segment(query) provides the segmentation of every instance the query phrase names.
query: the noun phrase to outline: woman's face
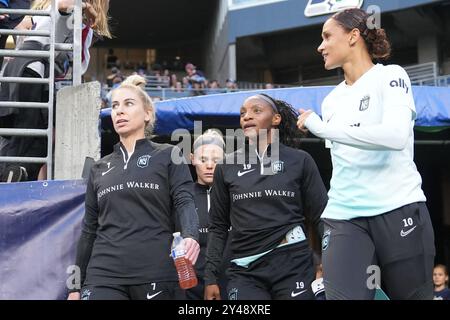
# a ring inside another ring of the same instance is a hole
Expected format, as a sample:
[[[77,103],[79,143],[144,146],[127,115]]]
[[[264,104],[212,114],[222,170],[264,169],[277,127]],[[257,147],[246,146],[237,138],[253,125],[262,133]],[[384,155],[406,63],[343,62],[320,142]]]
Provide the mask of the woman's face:
[[[348,56],[350,52],[350,45],[351,33],[346,31],[342,26],[338,24],[336,20],[332,19],[328,19],[325,23],[322,30],[322,38],[323,40],[321,44],[318,48],[318,51],[323,57],[325,65],[324,64],[325,69],[329,70],[334,69],[340,67],[345,63]]]
[[[281,118],[279,114],[275,114],[273,109],[269,103],[260,98],[256,97],[249,97],[244,103],[240,110],[240,125],[244,132],[244,135],[252,140],[259,136],[264,130],[268,134],[271,129],[279,125]]]
[[[126,137],[135,134],[143,134],[147,123],[151,120],[151,114],[150,110],[146,110],[142,100],[138,93],[134,90],[130,88],[120,88],[115,90],[112,95],[112,108],[111,115],[115,131],[117,132],[120,137]]]
[[[199,184],[211,186],[213,183],[213,178],[214,172],[216,165],[223,157],[224,153],[222,148],[214,144],[209,144],[205,145],[202,145],[195,150],[192,156],[192,163],[196,170],[197,176],[197,181]]]
[[[435,286],[440,286],[445,285],[445,284],[448,280],[448,276],[445,275],[443,268],[438,267],[433,269],[433,281]]]

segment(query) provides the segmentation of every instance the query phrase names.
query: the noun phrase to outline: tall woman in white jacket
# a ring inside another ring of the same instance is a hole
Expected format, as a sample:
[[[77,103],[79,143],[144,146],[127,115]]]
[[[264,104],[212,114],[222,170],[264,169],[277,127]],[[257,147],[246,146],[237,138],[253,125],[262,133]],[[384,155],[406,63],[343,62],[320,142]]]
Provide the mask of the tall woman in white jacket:
[[[429,299],[433,298],[432,271],[435,252],[433,231],[421,184],[422,180],[413,161],[413,151],[414,141],[413,130],[416,113],[410,80],[404,69],[396,65],[373,64],[373,60],[387,58],[391,49],[384,30],[375,27],[367,13],[359,9],[347,9],[336,14],[324,23],[322,34],[323,40],[317,51],[323,56],[326,70],[342,67],[346,79],[324,99],[322,106],[322,119],[312,111],[300,110],[298,127],[326,140],[326,146],[331,150],[333,170],[329,193],[329,200],[322,217],[325,223],[322,246],[324,281],[327,299],[373,299],[375,290],[379,286],[383,288],[391,299]]]

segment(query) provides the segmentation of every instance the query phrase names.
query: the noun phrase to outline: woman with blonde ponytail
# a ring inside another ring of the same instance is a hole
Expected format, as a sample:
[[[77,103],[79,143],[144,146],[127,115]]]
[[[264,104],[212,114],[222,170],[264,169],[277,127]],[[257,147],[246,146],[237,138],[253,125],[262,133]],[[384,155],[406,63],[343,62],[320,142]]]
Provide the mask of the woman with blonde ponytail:
[[[179,287],[177,275],[173,262],[169,255],[172,235],[175,231],[175,221],[179,222],[186,252],[186,257],[191,264],[195,264],[200,250],[198,242],[198,218],[194,204],[192,178],[187,164],[172,161],[172,154],[179,161],[180,150],[170,145],[157,144],[145,138],[146,127],[153,127],[155,120],[155,108],[149,96],[141,87],[146,82],[141,76],[131,76],[112,92],[112,108],[111,115],[114,128],[121,141],[114,147],[114,152],[95,163],[90,173],[87,187],[85,203],[85,214],[82,225],[82,233],[78,244],[76,264],[81,269],[81,279],[79,286],[70,290],[69,299],[98,300],[160,300],[185,299],[185,292]]]

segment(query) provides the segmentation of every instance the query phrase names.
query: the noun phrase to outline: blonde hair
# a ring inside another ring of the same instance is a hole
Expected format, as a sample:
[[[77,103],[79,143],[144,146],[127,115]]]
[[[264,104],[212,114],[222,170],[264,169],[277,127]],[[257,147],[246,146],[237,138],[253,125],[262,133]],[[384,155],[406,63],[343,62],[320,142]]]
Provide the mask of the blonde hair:
[[[51,0],[34,0],[31,9],[34,10],[43,10],[47,8],[47,7],[51,5]]]
[[[109,12],[109,0],[86,0],[87,3],[91,4],[97,14],[97,22],[93,29],[98,35],[109,38],[113,38],[110,32],[108,23],[109,21],[108,10]],[[32,10],[43,10],[48,8],[51,4],[51,0],[35,0],[32,5]]]
[[[112,94],[117,90],[126,88],[134,91],[140,98],[144,106],[145,110],[149,110],[151,113],[151,119],[146,125],[146,135],[150,134],[153,130],[156,119],[155,107],[150,97],[144,90],[145,86],[147,82],[142,76],[137,75],[133,75],[128,77],[122,82],[120,86],[113,90],[112,89]]]
[[[122,83],[122,85],[132,85],[142,88],[140,89],[144,89],[146,85],[146,79],[139,75],[129,75]]]
[[[222,150],[225,146],[225,143],[222,134],[217,130],[213,129],[209,129],[206,131],[196,139],[195,140],[193,146],[193,151],[194,151],[201,146],[213,144],[218,146],[222,148]]]

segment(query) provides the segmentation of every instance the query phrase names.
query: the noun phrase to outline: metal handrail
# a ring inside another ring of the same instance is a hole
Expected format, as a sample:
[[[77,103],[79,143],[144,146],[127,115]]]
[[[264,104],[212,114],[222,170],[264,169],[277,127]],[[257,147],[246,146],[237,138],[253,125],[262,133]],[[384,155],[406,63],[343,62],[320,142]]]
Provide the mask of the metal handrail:
[[[44,109],[48,108],[48,103],[27,102],[14,102],[4,101],[0,101],[0,107],[11,108],[33,108]]]
[[[47,158],[29,157],[2,157],[2,162],[9,163],[15,163],[19,162],[24,163],[43,163],[41,164],[47,163]]]
[[[39,10],[19,9],[0,9],[0,14],[11,14],[20,15],[39,16],[51,16],[51,11]],[[54,3],[52,0],[52,8]]]
[[[47,136],[48,130],[44,129],[16,129],[9,128],[5,129],[0,129],[0,136],[26,136],[39,137],[43,137]]]
[[[18,30],[4,29],[0,29],[0,35],[4,35],[23,36],[39,36],[50,37],[50,32],[37,30]]]
[[[49,58],[51,54],[47,51],[29,50],[0,50],[0,56],[17,57],[28,57],[45,58]]]
[[[44,84],[48,84],[50,83],[50,79],[48,78],[36,78],[18,77],[0,77],[0,82],[19,83],[25,83]]]

